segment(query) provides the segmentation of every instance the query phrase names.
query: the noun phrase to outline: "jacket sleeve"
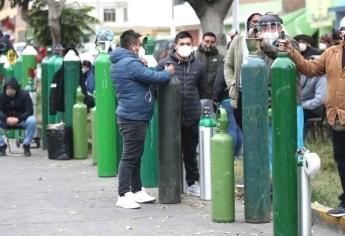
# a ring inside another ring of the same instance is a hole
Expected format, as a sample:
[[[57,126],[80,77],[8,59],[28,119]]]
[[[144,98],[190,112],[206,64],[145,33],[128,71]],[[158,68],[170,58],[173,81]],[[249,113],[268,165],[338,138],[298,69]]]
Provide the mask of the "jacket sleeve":
[[[299,72],[309,77],[317,76],[321,76],[325,74],[326,64],[326,58],[327,60],[329,50],[326,50],[323,54],[322,52],[321,56],[312,61],[309,61],[305,59],[304,58],[298,51],[294,50],[293,50],[291,54],[289,54],[290,57],[295,63]]]
[[[25,112],[21,114],[18,116],[19,122],[26,120],[29,116],[33,115],[33,103],[31,98],[28,92],[22,90],[24,98],[24,102]]]
[[[226,55],[224,66],[224,78],[228,89],[232,88],[236,86],[235,83],[236,82],[235,77],[235,64],[234,66],[235,44],[239,44],[239,38],[237,35],[232,43],[231,43]],[[236,38],[236,42],[235,40]]]
[[[4,106],[3,108],[3,103],[0,101],[0,120],[4,122],[5,122],[6,116],[4,112],[3,113]],[[0,94],[0,99],[2,98]]]
[[[226,88],[225,82],[224,79],[224,66],[222,65],[221,64],[218,68],[215,80],[214,86],[213,97],[213,101],[217,102],[221,102],[222,98],[222,93]]]
[[[206,95],[207,88],[205,86],[207,83],[207,78],[206,67],[204,63],[202,62],[200,62],[200,76],[198,84],[200,100],[201,99],[207,98],[206,97],[205,93]]]
[[[161,71],[155,71],[150,69],[144,65],[144,64],[137,60],[135,60],[130,62],[129,67],[130,68],[134,68],[133,71],[128,72],[131,74],[132,79],[141,82],[149,84],[163,84],[169,81],[172,75],[169,71],[165,70]]]
[[[325,101],[327,90],[327,80],[325,75],[317,79],[317,81],[315,85],[315,94],[314,98],[306,101],[302,103],[303,108],[309,110],[313,110],[323,105]]]

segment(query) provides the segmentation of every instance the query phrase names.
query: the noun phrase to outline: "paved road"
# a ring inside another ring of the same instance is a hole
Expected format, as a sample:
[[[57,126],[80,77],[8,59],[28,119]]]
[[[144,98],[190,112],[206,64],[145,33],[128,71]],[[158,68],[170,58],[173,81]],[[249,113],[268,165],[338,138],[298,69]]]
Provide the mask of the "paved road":
[[[31,157],[14,156],[0,157],[0,236],[8,236],[24,235],[28,236],[49,235],[95,235],[99,236],[118,235],[239,235],[247,236],[265,235],[272,235],[272,223],[260,224],[244,224],[244,211],[240,201],[236,201],[236,222],[227,224],[213,223],[211,217],[210,202],[202,201],[195,197],[183,196],[182,204],[163,205],[158,203],[143,205],[141,209],[133,210],[120,209],[115,207],[117,178],[97,178],[97,167],[91,165],[91,158],[84,160],[57,161],[47,159],[47,152],[33,148]],[[313,225],[314,236],[323,236],[340,235],[320,225]],[[157,188],[147,190],[157,197]]]

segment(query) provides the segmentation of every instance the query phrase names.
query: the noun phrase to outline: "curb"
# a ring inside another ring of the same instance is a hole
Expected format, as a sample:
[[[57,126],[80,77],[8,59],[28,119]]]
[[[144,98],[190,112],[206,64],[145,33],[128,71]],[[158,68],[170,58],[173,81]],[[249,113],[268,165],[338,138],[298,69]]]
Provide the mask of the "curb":
[[[315,202],[311,204],[312,212],[312,222],[315,223],[323,225],[333,230],[342,234],[344,234],[345,232],[345,216],[341,217],[334,217],[327,214],[327,212],[330,208],[324,206],[316,202]]]

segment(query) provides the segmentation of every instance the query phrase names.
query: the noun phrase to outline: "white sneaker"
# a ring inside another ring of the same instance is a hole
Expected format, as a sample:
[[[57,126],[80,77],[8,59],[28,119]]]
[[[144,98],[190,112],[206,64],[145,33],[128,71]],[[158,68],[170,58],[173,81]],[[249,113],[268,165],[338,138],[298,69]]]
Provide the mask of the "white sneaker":
[[[134,198],[134,194],[132,192],[128,192],[123,196],[119,196],[117,201],[116,206],[128,209],[135,209],[140,208],[140,204],[137,203]]]
[[[151,203],[155,201],[157,199],[154,197],[149,195],[146,191],[144,187],[142,187],[141,191],[139,191],[133,194],[133,196],[136,202],[139,203]]]
[[[199,181],[194,181],[196,182],[192,185],[187,187],[187,194],[189,194],[195,196],[200,197],[200,186],[198,182]]]

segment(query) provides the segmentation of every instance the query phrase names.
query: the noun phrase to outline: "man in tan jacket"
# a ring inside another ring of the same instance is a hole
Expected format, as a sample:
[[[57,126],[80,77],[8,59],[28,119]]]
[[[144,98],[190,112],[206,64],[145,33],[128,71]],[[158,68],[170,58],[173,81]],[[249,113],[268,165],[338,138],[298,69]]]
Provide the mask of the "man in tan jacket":
[[[291,58],[296,64],[297,67],[300,72],[308,76],[320,76],[326,74],[328,82],[326,102],[327,120],[329,125],[333,127],[332,134],[333,151],[335,160],[338,166],[338,171],[342,185],[343,191],[339,196],[340,203],[339,208],[333,209],[328,212],[329,215],[337,217],[344,216],[345,214],[345,17],[340,21],[339,34],[342,40],[340,44],[326,49],[320,57],[313,61],[309,61],[303,58],[303,56],[293,48],[289,40],[283,41],[280,44],[288,53]]]

